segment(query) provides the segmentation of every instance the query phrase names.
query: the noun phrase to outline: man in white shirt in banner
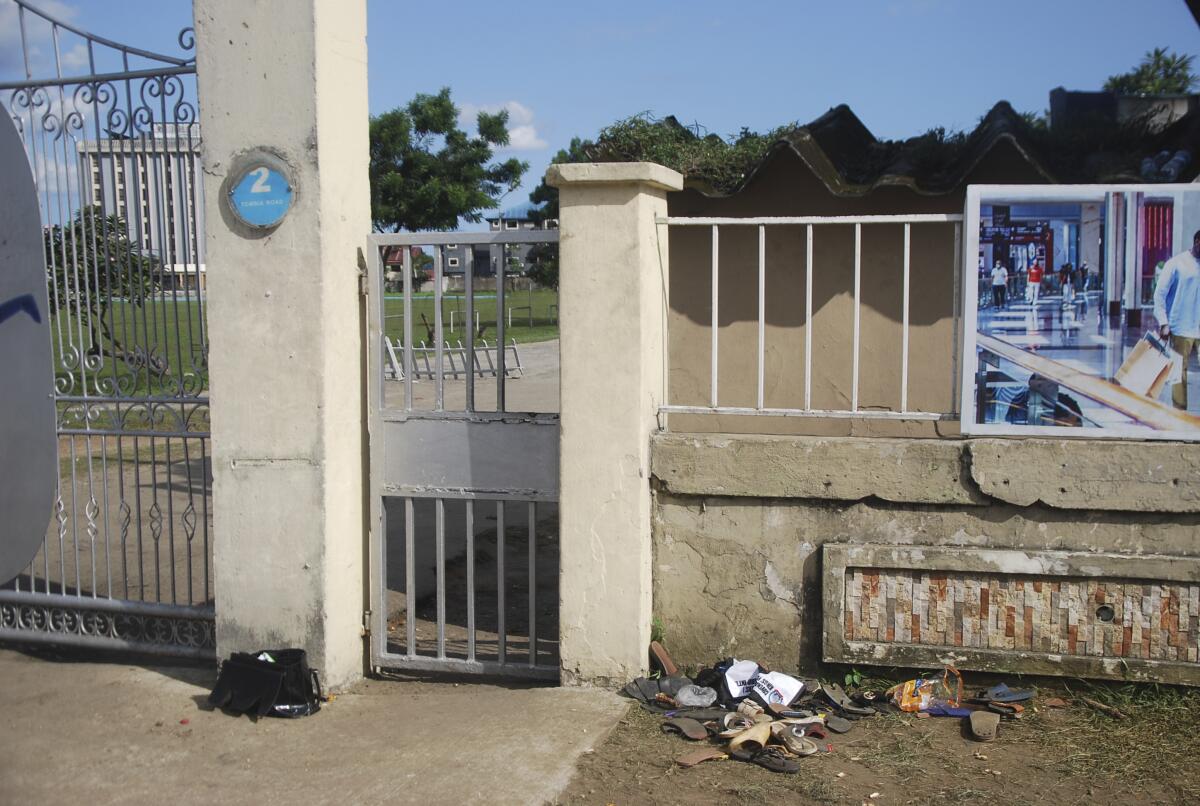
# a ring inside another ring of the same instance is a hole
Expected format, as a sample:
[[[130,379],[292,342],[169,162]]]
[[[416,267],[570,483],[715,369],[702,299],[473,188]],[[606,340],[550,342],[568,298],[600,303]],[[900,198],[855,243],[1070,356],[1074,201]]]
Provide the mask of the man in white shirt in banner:
[[[1006,306],[1006,295],[1008,278],[1008,274],[1004,266],[1000,261],[996,261],[991,276],[993,303],[993,308],[1001,308]]]
[[[1200,229],[1194,235],[1191,248],[1172,257],[1165,263],[1154,293],[1154,314],[1160,326],[1160,335],[1165,339],[1169,337],[1172,348],[1183,356],[1183,374],[1180,382],[1172,387],[1172,403],[1178,409],[1187,409],[1187,367],[1192,352],[1200,343]]]

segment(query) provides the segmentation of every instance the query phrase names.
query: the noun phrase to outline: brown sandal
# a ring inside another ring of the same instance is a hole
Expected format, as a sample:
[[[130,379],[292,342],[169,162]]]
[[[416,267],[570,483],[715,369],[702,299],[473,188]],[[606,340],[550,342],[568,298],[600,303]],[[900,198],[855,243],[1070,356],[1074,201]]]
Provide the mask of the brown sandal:
[[[697,741],[708,737],[708,731],[703,724],[696,720],[684,717],[678,717],[664,721],[661,725],[661,730],[665,733],[676,733],[690,740]]]
[[[800,766],[798,762],[791,758],[784,751],[777,747],[766,747],[760,750],[754,751],[740,748],[730,752],[730,757],[736,760],[757,764],[765,769],[775,772],[794,774],[799,772]]]

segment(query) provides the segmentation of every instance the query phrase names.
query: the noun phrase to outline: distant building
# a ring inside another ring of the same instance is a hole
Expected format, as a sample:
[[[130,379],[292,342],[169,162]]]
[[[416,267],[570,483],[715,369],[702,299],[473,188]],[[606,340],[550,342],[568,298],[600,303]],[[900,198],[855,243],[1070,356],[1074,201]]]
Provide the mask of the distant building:
[[[126,221],[129,237],[139,243],[143,252],[159,259],[164,287],[200,290],[205,287],[204,218],[201,174],[199,125],[194,124],[155,124],[148,134],[135,138],[111,138],[78,142],[76,147],[83,203],[101,207],[107,215],[116,214]]]
[[[491,232],[530,230],[555,230],[559,227],[556,218],[538,222],[533,215],[537,209],[533,204],[525,203],[508,209],[496,215],[484,217]],[[448,287],[462,287],[462,277],[465,271],[466,251],[468,247],[464,245],[447,245],[445,249],[444,273]],[[473,246],[474,275],[479,278],[496,276],[497,271],[489,247],[485,245]],[[518,275],[525,273],[531,244],[506,246],[507,260],[506,273]]]
[[[1190,114],[1200,111],[1200,94],[1158,95],[1128,95],[1107,91],[1071,91],[1058,87],[1050,92],[1050,125],[1056,129],[1075,125],[1118,124],[1145,117],[1153,130],[1160,131]]]

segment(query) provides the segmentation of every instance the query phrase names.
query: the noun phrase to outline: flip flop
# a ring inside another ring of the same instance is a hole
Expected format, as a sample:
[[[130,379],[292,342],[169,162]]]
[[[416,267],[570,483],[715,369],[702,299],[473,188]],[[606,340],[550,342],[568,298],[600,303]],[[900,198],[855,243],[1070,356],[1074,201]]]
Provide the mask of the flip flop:
[[[805,726],[805,735],[814,739],[824,740],[828,738],[828,734],[824,726],[817,724],[813,724]]]
[[[756,751],[751,751],[743,748],[731,751],[730,757],[736,760],[756,764],[771,771],[776,772],[793,774],[799,772],[800,766],[796,761],[788,757],[783,751],[776,747],[769,747]]]
[[[718,708],[682,708],[663,714],[669,718],[679,716],[691,718],[701,722],[713,720],[721,720],[731,712]]]
[[[930,707],[925,711],[931,716],[965,718],[969,718],[974,711],[968,708],[954,707],[943,705],[935,705]]]
[[[698,749],[681,756],[675,760],[676,764],[682,767],[687,768],[693,767],[703,762],[711,760],[716,760],[728,758],[728,754],[717,748],[711,747]]]
[[[856,705],[840,686],[836,684],[828,684],[823,686],[822,693],[832,704],[849,715],[866,716],[873,716],[878,712],[873,708]]]
[[[991,701],[987,703],[987,708],[992,711],[1008,718],[1019,718],[1023,715],[1024,707],[1018,703],[1012,702]]]
[[[805,736],[805,727],[801,725],[796,725],[776,723],[772,727],[772,733],[775,739],[793,754],[801,757],[816,754],[819,749],[817,745]]]
[[[979,693],[977,699],[984,701],[1005,703],[1024,702],[1034,698],[1036,691],[1031,689],[1027,690],[1010,689],[1006,684],[1002,682],[985,691]]]
[[[674,676],[679,674],[679,670],[664,647],[657,641],[652,641],[649,648],[650,656],[657,666],[666,677]]]
[[[722,729],[718,735],[722,738],[727,739],[732,739],[757,724],[751,717],[735,712],[725,714],[721,720],[720,724]]]
[[[835,715],[828,715],[825,720],[825,726],[836,733],[843,734],[849,731],[853,726],[850,721],[842,717]]]
[[[661,724],[661,730],[665,733],[676,733],[690,740],[696,741],[707,738],[709,734],[703,724],[693,719],[682,717],[667,720]]]
[[[983,742],[993,741],[996,737],[1000,719],[998,714],[988,711],[974,711],[969,718],[970,727],[972,735],[976,740]]]
[[[772,735],[770,723],[759,723],[731,738],[729,746],[731,751],[740,750],[756,751],[766,747]]]
[[[814,716],[804,717],[791,717],[780,720],[780,723],[794,725],[824,725],[824,717]]]

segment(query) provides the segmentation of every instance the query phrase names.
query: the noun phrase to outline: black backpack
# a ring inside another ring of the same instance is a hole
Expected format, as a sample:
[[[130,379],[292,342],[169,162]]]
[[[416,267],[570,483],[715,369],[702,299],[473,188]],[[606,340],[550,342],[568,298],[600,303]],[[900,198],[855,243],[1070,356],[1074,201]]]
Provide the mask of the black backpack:
[[[229,660],[222,662],[217,682],[209,698],[209,705],[240,714],[294,718],[310,715],[318,711],[323,698],[317,672],[308,667],[305,651],[299,649],[262,650],[255,653],[233,653]]]

